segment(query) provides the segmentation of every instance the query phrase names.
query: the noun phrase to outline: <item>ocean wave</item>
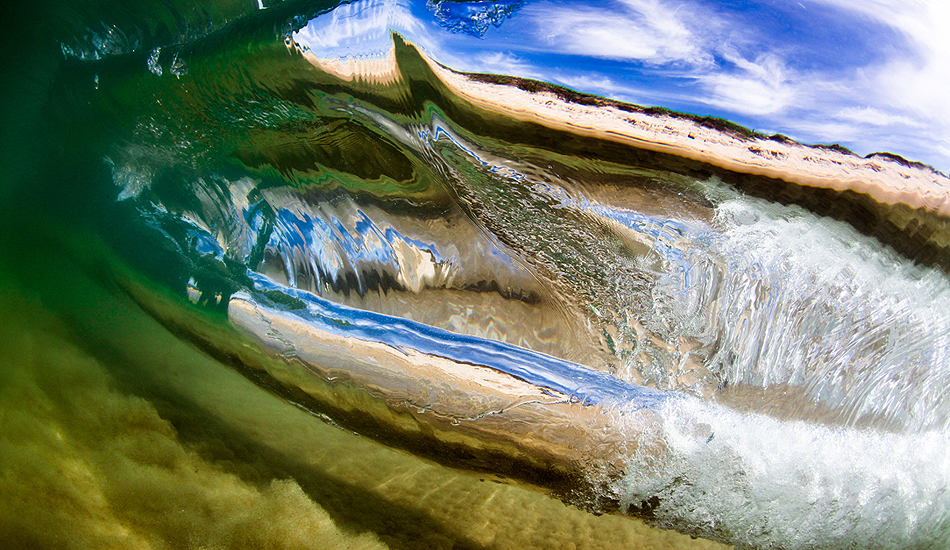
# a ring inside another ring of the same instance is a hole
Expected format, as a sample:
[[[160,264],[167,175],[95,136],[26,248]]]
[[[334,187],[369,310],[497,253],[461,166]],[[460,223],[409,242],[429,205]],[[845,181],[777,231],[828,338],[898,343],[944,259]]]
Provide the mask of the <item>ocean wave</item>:
[[[939,547],[950,532],[950,406],[950,226],[947,176],[891,155],[861,156],[751,132],[726,121],[625,104],[522,78],[455,72],[413,40],[427,41],[406,2],[357,2],[213,12],[199,28],[186,18],[164,33],[116,23],[64,45],[66,79],[89,84],[59,86],[50,102],[59,106],[50,117],[65,135],[82,135],[87,120],[106,130],[74,148],[103,165],[108,197],[86,197],[103,213],[102,232],[123,259],[184,301],[167,300],[153,288],[118,277],[119,287],[165,327],[289,402],[328,422],[447,465],[525,482],[587,510],[635,515],[660,526],[749,548]],[[429,3],[430,13],[451,31],[480,35],[510,18],[523,3]]]

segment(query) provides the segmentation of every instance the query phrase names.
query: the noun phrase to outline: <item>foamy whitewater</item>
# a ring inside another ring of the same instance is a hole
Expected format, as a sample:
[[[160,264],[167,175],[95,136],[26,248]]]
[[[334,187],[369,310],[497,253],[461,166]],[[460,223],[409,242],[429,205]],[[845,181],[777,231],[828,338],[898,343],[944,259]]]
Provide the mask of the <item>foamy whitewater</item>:
[[[938,548],[946,542],[949,500],[945,488],[950,478],[946,433],[934,431],[907,435],[855,429],[826,427],[800,421],[780,421],[760,414],[744,414],[689,398],[671,402],[660,411],[661,423],[645,430],[656,437],[651,446],[629,454],[627,474],[612,487],[623,503],[635,503],[656,496],[661,500],[654,512],[657,524],[721,537],[724,533],[739,546],[793,548]],[[634,426],[636,433],[644,433],[640,426]]]

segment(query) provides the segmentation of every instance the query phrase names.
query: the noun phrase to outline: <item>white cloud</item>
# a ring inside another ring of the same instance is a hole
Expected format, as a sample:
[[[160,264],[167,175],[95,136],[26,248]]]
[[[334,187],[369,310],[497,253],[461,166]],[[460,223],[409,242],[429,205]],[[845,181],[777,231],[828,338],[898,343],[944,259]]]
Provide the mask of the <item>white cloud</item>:
[[[803,96],[798,76],[792,76],[782,60],[774,54],[764,54],[751,61],[733,54],[728,58],[735,66],[737,70],[730,72],[720,70],[699,76],[699,80],[706,86],[710,93],[708,103],[742,114],[753,115],[768,115],[782,112],[802,101]]]
[[[587,5],[568,5],[546,2],[528,5],[524,10],[525,15],[535,20],[538,37],[557,52],[620,60],[635,60],[656,64],[679,62],[699,65],[711,63],[711,58],[703,45],[703,39],[691,23],[694,9],[683,9],[682,5],[672,6],[660,0],[621,0],[615,10]]]
[[[741,114],[759,116],[783,112],[804,98],[803,78],[792,71],[777,53],[761,53],[751,60],[739,54],[732,45],[752,41],[755,29],[744,28],[737,22],[696,3],[689,4],[664,0],[620,0],[610,7],[599,4],[579,6],[546,2],[529,5],[524,14],[534,20],[540,42],[558,52],[609,59],[639,61],[656,66],[663,66],[675,76],[689,78],[700,83],[704,95],[697,97],[694,92],[684,91],[684,99],[717,107]],[[573,76],[567,84],[582,90],[608,93],[625,89],[624,83],[606,82],[601,78]],[[646,94],[647,102],[657,100]]]
[[[948,150],[930,140],[925,131],[908,131],[900,127],[893,127],[874,125],[865,120],[851,120],[830,116],[818,111],[804,116],[782,121],[783,126],[780,131],[806,143],[841,143],[861,156],[876,152],[887,151],[896,153],[910,160],[923,162],[941,169],[940,160],[948,158],[946,154]]]
[[[931,139],[937,142],[934,149],[946,151],[950,145],[950,80],[950,3],[945,0],[811,0],[818,3],[830,5],[876,20],[901,34],[907,42],[908,48],[868,69],[868,102],[881,107],[888,112],[900,111],[898,118],[906,119],[904,123],[910,128],[927,128]],[[946,156],[942,165],[948,164]]]
[[[879,108],[867,106],[863,107],[854,107],[850,106],[841,109],[832,115],[834,119],[850,121],[864,125],[881,126],[881,127],[892,126],[901,126],[917,128],[924,126],[920,121],[910,117],[883,110]]]
[[[544,71],[508,52],[499,52],[487,52],[481,53],[475,56],[477,63],[477,71],[481,72],[507,75],[539,79],[543,78]]]

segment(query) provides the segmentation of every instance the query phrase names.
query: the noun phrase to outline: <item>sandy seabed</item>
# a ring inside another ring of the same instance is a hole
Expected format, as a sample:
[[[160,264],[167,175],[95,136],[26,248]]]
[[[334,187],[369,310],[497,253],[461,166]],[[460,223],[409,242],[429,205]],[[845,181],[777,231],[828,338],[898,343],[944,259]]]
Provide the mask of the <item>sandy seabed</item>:
[[[652,528],[632,518],[590,515],[539,493],[435,465],[333,427],[265,391],[171,335],[127,299],[75,276],[77,288],[61,291],[70,298],[51,307],[8,281],[0,282],[0,322],[6,331],[0,347],[0,495],[0,548],[315,548],[474,548],[718,548],[722,545]]]

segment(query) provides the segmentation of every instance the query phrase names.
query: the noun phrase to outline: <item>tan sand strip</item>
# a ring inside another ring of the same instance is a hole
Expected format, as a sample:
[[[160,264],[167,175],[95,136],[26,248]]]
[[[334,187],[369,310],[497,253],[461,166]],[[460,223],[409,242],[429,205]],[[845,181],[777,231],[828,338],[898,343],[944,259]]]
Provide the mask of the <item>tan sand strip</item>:
[[[699,123],[690,117],[674,113],[655,114],[607,101],[602,105],[588,105],[567,100],[552,91],[529,92],[514,85],[497,83],[451,70],[423,55],[433,73],[455,94],[476,106],[520,120],[532,122],[554,129],[616,142],[642,149],[690,159],[735,172],[784,180],[806,186],[867,194],[884,204],[905,204],[915,208],[923,208],[943,216],[950,216],[950,177],[920,163],[902,162],[895,155],[877,154],[865,158],[831,147],[809,146],[781,138],[750,137]]]

